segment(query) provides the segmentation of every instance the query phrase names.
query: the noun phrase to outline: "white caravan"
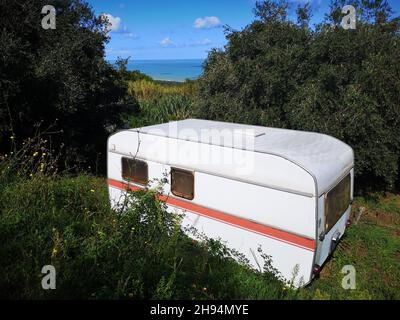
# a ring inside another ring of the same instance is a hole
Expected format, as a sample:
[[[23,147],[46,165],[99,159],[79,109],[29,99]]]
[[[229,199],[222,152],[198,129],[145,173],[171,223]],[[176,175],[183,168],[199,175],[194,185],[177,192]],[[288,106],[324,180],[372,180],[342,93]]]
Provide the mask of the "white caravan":
[[[335,138],[322,134],[263,127],[191,119],[118,132],[110,137],[108,143],[108,179],[110,199],[113,206],[119,203],[127,190],[135,190],[152,187],[160,180],[165,179],[162,198],[170,209],[183,215],[183,226],[193,227],[208,237],[221,240],[247,257],[253,267],[259,270],[263,268],[263,260],[259,248],[272,258],[273,265],[287,281],[294,280],[295,287],[308,284],[319,271],[343,235],[348,224],[353,196],[354,174],[354,154],[352,148]]]

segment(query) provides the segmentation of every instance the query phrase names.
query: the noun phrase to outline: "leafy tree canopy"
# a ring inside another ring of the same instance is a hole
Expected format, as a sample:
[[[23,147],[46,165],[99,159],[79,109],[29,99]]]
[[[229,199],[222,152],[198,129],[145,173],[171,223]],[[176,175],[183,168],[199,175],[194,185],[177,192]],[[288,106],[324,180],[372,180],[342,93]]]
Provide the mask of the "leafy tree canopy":
[[[125,98],[127,87],[118,71],[104,60],[104,46],[108,39],[106,27],[108,22],[102,18],[94,15],[92,8],[82,0],[38,0],[12,1],[0,0],[0,147],[4,152],[9,146],[9,136],[16,136],[15,141],[20,142],[25,138],[34,136],[39,131],[47,131],[56,153],[60,148],[60,144],[65,144],[66,154],[73,163],[80,163],[94,166],[97,159],[105,159],[106,138],[110,130],[122,125],[121,114],[128,111],[127,106],[133,103]],[[53,5],[56,9],[56,29],[42,29],[42,20],[46,15],[41,13],[44,5]]]
[[[205,65],[205,71],[200,81],[200,91],[198,99],[199,116],[204,118],[320,132],[334,136],[348,143],[355,149],[357,184],[364,187],[393,189],[399,180],[400,128],[400,63],[399,19],[393,17],[391,8],[385,0],[332,1],[330,14],[317,26],[310,26],[311,9],[308,5],[297,8],[298,18],[296,22],[288,20],[289,2],[284,0],[276,1],[257,1],[254,21],[242,30],[226,29],[228,43],[224,50],[215,50],[210,53]],[[353,4],[357,10],[357,30],[345,30],[339,26],[343,15],[341,11],[345,4]]]

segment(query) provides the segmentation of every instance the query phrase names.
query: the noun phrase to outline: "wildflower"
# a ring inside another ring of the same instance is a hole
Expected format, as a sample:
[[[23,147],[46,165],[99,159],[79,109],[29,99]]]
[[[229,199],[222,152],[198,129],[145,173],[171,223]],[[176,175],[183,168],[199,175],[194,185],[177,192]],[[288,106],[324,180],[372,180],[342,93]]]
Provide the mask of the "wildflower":
[[[52,257],[55,257],[57,255],[58,251],[56,248],[53,248],[52,253]]]
[[[205,286],[203,289],[203,292],[207,292],[207,288]]]
[[[46,153],[44,151],[42,154],[42,157],[45,157],[46,155]]]
[[[94,193],[97,192],[93,189],[90,190],[91,193]]]
[[[38,152],[36,152],[32,155],[35,157],[39,156],[38,155]]]
[[[10,139],[13,140],[15,139],[15,136],[11,136]]]
[[[133,293],[130,293],[129,296],[129,298],[133,298]]]
[[[32,173],[28,176],[33,177],[33,173]]]

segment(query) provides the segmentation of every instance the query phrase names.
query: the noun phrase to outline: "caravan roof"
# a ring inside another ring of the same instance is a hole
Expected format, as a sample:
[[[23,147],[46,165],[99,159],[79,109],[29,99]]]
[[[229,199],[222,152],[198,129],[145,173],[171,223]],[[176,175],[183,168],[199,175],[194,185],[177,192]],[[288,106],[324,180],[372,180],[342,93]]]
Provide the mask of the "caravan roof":
[[[289,161],[299,166],[310,174],[318,187],[318,194],[321,194],[329,190],[337,180],[347,174],[354,165],[354,154],[352,148],[335,138],[323,134],[265,127],[237,124],[202,120],[188,119],[190,120],[179,121],[136,129],[129,130],[141,133],[185,141],[190,141],[205,144],[216,145],[233,149],[238,148],[262,154],[267,154],[279,157]],[[217,129],[220,132],[224,130],[228,130],[243,138],[249,138],[253,141],[253,145],[251,149],[247,149],[242,147],[238,147],[230,140],[218,139],[216,140],[203,132],[216,132]],[[255,177],[256,180],[260,177]]]

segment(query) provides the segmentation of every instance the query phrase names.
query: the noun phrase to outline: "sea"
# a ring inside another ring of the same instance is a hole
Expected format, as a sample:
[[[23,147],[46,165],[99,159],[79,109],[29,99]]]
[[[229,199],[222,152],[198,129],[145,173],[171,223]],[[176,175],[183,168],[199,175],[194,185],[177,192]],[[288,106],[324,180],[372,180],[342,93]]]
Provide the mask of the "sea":
[[[187,79],[194,80],[198,78],[202,74],[203,70],[203,66],[204,60],[200,59],[192,59],[188,60],[135,60],[129,61],[128,66],[127,65],[129,71],[137,70],[151,77],[156,80],[171,81],[178,82],[182,82]]]

